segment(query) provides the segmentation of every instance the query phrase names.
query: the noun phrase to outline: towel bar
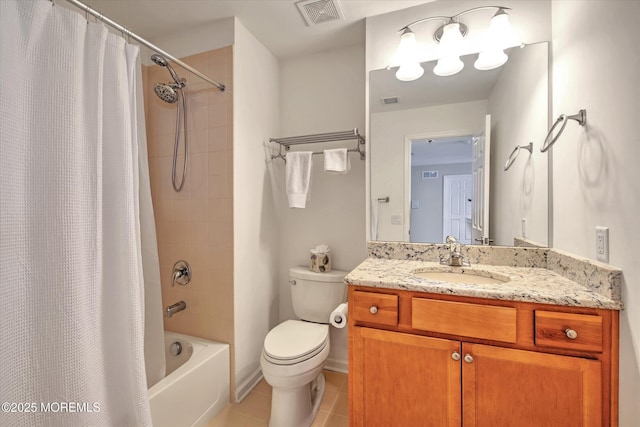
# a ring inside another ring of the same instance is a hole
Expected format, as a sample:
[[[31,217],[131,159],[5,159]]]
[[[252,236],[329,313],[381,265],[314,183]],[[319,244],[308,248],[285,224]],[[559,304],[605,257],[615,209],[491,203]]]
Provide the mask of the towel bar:
[[[363,148],[365,141],[364,137],[360,135],[357,128],[355,129],[348,131],[314,134],[300,136],[280,138],[270,138],[268,141],[278,143],[280,146],[279,153],[275,155],[271,155],[271,159],[276,159],[278,158],[285,159],[286,157],[282,150],[289,151],[291,145],[310,144],[349,140],[357,139],[356,148],[348,149],[347,152],[356,152],[360,154],[361,161],[365,159],[365,152]],[[314,151],[312,155],[323,154],[323,151]]]

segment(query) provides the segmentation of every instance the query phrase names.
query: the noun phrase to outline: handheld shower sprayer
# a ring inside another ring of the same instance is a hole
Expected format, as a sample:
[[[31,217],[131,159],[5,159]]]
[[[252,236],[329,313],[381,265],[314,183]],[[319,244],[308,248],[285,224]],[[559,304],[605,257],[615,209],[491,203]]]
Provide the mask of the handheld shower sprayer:
[[[174,81],[176,85],[180,86],[180,88],[184,87],[185,85],[181,79],[179,78],[177,74],[173,68],[166,59],[162,55],[156,54],[151,55],[151,60],[156,64],[163,67],[167,68]]]
[[[166,58],[158,54],[153,54],[150,59],[156,64],[168,70],[174,82],[166,83],[154,83],[154,91],[159,98],[165,102],[173,104],[177,102],[177,112],[173,162],[172,171],[172,184],[175,191],[179,193],[182,189],[186,180],[188,160],[188,146],[186,120],[186,101],[183,89],[186,85],[184,80],[179,78],[177,74]],[[179,184],[177,183],[176,168],[181,126],[184,134],[184,148],[183,152],[184,158],[182,178]]]

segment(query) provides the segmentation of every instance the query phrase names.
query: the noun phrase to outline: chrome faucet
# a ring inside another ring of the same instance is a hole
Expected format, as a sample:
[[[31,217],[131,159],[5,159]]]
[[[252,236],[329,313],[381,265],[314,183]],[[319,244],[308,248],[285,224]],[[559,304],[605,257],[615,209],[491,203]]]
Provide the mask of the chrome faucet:
[[[465,258],[462,254],[461,249],[462,249],[462,245],[455,237],[451,236],[447,236],[445,242],[447,246],[446,247],[449,251],[448,256],[440,255],[440,264],[447,264],[450,266],[463,266],[465,262]],[[467,265],[470,265],[470,263],[467,259]]]
[[[166,319],[171,317],[178,312],[182,311],[186,309],[186,303],[183,301],[179,301],[179,302],[169,306],[165,307],[164,311]]]

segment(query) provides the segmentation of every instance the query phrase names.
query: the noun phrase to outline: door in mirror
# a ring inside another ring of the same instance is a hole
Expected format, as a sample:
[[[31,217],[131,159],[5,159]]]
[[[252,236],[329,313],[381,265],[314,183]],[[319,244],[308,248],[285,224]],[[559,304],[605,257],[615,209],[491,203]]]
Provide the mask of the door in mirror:
[[[473,152],[472,167],[473,187],[472,210],[472,237],[474,243],[488,245],[490,241],[489,234],[489,211],[490,189],[489,179],[490,177],[490,149],[491,115],[486,115],[484,132],[473,139]]]

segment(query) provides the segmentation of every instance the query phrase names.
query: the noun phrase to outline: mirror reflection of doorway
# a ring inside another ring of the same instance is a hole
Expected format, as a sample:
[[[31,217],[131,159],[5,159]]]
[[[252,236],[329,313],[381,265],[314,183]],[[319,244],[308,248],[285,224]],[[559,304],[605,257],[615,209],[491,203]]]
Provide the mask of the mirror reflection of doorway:
[[[469,244],[472,240],[471,220],[472,216],[472,179],[473,135],[447,137],[411,140],[411,202],[409,238],[411,242],[443,242],[446,235],[454,235],[461,243]]]

